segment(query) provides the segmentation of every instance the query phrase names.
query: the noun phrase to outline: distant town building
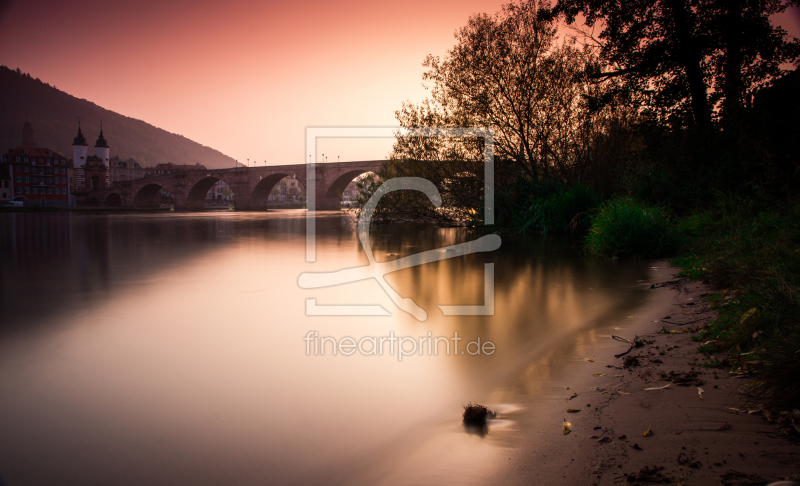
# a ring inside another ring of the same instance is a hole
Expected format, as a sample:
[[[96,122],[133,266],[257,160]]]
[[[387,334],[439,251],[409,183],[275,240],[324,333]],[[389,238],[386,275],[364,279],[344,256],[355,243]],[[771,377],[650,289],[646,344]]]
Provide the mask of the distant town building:
[[[8,172],[8,168],[7,164],[0,164],[0,203],[4,204],[11,200],[13,187],[12,184],[12,180]]]
[[[344,190],[341,197],[342,202],[343,206],[351,207],[357,199],[358,194],[357,179],[349,183]]]
[[[70,175],[72,163],[63,156],[47,148],[38,147],[34,140],[31,122],[26,121],[23,127],[23,139],[20,145],[11,149],[0,158],[0,196],[5,197],[4,193],[9,196],[11,200],[22,201],[27,205],[69,206],[70,202]]]
[[[234,197],[229,187],[226,183],[219,179],[212,187],[208,192],[206,196],[206,202],[214,202],[218,203],[222,202],[227,203],[232,202]]]
[[[118,156],[114,156],[109,160],[110,180],[112,184],[123,181],[139,179],[144,177],[148,174],[148,170],[142,167],[132,158],[122,161]]]
[[[304,189],[295,176],[289,176],[280,180],[272,189],[268,197],[268,202],[292,202],[303,201],[305,197],[305,193]]]
[[[193,165],[187,164],[174,164],[169,162],[165,163],[157,164],[156,166],[152,171],[152,175],[166,175],[171,174],[177,171],[181,171],[200,170],[204,171],[208,169],[204,166],[199,163]]]

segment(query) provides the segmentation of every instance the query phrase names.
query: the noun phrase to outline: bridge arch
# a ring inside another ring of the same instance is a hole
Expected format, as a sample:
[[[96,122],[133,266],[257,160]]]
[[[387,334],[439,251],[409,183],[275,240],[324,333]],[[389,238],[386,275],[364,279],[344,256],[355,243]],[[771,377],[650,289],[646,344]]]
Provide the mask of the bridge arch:
[[[160,194],[162,187],[160,184],[153,183],[149,183],[139,189],[134,197],[132,206],[137,207],[160,207],[160,201],[156,201],[156,199]]]
[[[357,169],[351,171],[345,172],[333,181],[326,192],[325,197],[328,198],[341,198],[343,192],[348,185],[355,179],[361,175],[369,173],[374,173],[374,171],[367,169]]]
[[[118,207],[122,206],[122,199],[120,193],[110,193],[105,199],[104,205],[108,207]]]
[[[271,174],[261,179],[254,187],[250,197],[251,204],[256,208],[266,209],[267,207],[269,195],[276,184],[284,178],[289,176],[289,174],[279,173]]]
[[[209,175],[201,179],[194,183],[187,196],[186,203],[187,207],[194,209],[203,209],[206,196],[211,189],[217,182],[221,180],[227,184],[232,191],[233,187],[228,182],[223,179]]]

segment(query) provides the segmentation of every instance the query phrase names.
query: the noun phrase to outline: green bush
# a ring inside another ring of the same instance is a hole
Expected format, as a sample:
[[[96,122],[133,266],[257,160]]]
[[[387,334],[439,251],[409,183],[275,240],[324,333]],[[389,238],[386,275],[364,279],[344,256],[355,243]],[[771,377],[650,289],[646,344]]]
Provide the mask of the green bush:
[[[675,251],[678,245],[676,234],[671,227],[669,217],[662,208],[638,203],[628,199],[615,199],[607,202],[601,206],[593,220],[586,239],[586,250],[592,255],[604,257],[633,258],[655,258],[669,255]]]
[[[590,187],[579,182],[568,190],[557,191],[545,199],[540,199],[533,202],[529,212],[528,226],[541,233],[584,233],[588,227],[590,219],[587,214],[598,205],[600,197]]]
[[[523,233],[583,233],[587,230],[590,218],[589,213],[600,203],[600,196],[588,185],[579,183],[567,189],[561,182],[545,179],[534,180],[527,177],[519,177],[513,183],[501,188],[496,195],[496,223],[499,227]]]
[[[498,188],[495,197],[495,204],[496,210],[495,217],[497,226],[504,229],[522,232],[535,230],[531,227],[531,218],[532,208],[540,201],[563,191],[562,185],[554,181],[546,179],[533,179],[523,175],[516,178],[511,182]]]

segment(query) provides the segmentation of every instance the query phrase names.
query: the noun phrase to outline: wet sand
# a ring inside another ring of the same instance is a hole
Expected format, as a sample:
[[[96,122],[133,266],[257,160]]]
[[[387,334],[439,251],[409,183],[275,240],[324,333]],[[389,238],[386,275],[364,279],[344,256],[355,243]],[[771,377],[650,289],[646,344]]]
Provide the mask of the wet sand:
[[[627,344],[610,338],[596,342],[589,356],[575,356],[570,371],[573,377],[560,402],[554,400],[542,409],[519,419],[521,446],[494,479],[498,484],[648,484],[668,481],[673,484],[701,485],[712,484],[764,484],[800,473],[800,444],[778,437],[778,425],[768,423],[762,414],[747,414],[737,389],[744,380],[723,370],[712,370],[699,365],[707,358],[696,351],[698,343],[692,341],[690,332],[663,334],[662,328],[673,331],[705,325],[714,318],[700,296],[710,291],[701,283],[683,280],[675,284],[654,289],[646,306],[613,333],[631,340],[637,335],[645,338],[646,344],[619,358],[614,357],[628,348]],[[653,263],[653,283],[673,280],[677,271],[665,262]],[[563,436],[562,419],[572,423],[573,431]],[[624,367],[625,358],[635,357],[639,365]],[[569,408],[581,411],[567,414]]]
[[[434,426],[426,435],[395,450],[391,464],[375,465],[354,484],[488,484],[596,485],[664,483],[694,485],[719,484],[755,485],[790,477],[800,471],[800,444],[779,438],[778,424],[769,424],[761,414],[747,414],[736,387],[743,381],[726,371],[699,367],[704,360],[689,332],[664,334],[659,332],[706,325],[713,317],[700,296],[709,291],[700,283],[683,280],[651,289],[644,305],[630,315],[617,316],[558,342],[547,351],[509,374],[490,395],[476,398],[499,413],[484,434],[468,434],[456,420]],[[676,279],[677,270],[662,261],[649,263],[651,281],[639,283],[644,287]],[[632,340],[638,335],[647,341],[620,358],[614,356],[628,349],[628,344],[611,338],[612,334]],[[572,432],[563,435],[563,421],[571,422]],[[635,357],[638,365],[624,366],[625,359]]]

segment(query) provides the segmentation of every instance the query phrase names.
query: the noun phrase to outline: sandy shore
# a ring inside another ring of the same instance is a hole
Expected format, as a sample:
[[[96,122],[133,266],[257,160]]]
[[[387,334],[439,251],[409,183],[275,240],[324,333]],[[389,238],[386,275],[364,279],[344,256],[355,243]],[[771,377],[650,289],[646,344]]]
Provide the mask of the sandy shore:
[[[748,414],[736,389],[743,381],[726,371],[700,367],[707,358],[696,351],[698,343],[691,341],[692,332],[664,333],[708,324],[714,316],[701,297],[711,291],[700,283],[683,280],[663,285],[676,279],[677,269],[670,268],[666,261],[649,262],[651,281],[640,281],[634,292],[646,292],[644,303],[631,312],[620,309],[581,331],[557,341],[527,364],[510,372],[489,395],[474,398],[499,413],[496,420],[491,420],[486,434],[466,434],[458,416],[427,429],[419,441],[408,439],[405,447],[383,455],[392,459],[363,467],[365,472],[340,483],[345,484],[422,485],[452,484],[467,485],[610,485],[614,484],[761,485],[800,474],[800,443],[780,438],[779,424],[767,422],[762,413]],[[632,340],[638,335],[647,342],[621,357],[614,356],[628,350],[628,344],[611,338],[613,334]],[[563,435],[563,421],[571,422],[572,432]]]
[[[762,413],[748,414],[736,389],[743,381],[725,370],[708,369],[699,365],[707,358],[696,351],[697,345],[688,332],[658,333],[662,329],[673,331],[705,325],[714,317],[700,297],[710,291],[702,283],[681,281],[653,289],[646,305],[623,326],[613,329],[613,333],[631,340],[637,335],[646,339],[646,344],[619,358],[614,356],[628,349],[628,344],[610,338],[598,340],[582,350],[590,356],[573,356],[569,363],[569,387],[564,389],[561,397],[522,413],[506,416],[518,423],[520,447],[509,454],[508,460],[492,476],[493,482],[503,484],[646,484],[663,483],[697,485],[756,485],[788,478],[797,478],[800,471],[800,444],[779,437],[779,424],[768,422]],[[668,267],[667,262],[655,262],[653,266],[653,283],[675,280],[676,269]],[[565,436],[562,432],[564,419],[572,424],[572,431]]]

